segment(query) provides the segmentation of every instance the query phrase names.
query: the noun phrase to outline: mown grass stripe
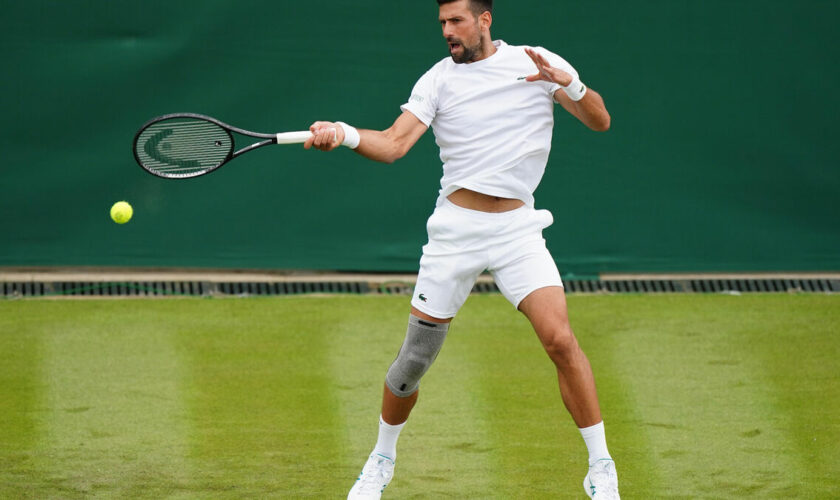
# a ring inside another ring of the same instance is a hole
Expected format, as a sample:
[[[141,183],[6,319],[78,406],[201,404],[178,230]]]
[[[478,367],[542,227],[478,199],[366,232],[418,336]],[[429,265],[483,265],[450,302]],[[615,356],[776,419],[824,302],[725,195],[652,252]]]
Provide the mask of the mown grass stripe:
[[[332,333],[330,316],[322,302],[288,299],[271,299],[190,301],[179,332],[180,351],[187,364],[190,456],[195,473],[193,488],[217,498],[265,498],[273,496],[319,496],[329,489],[341,456],[337,400],[332,388],[335,382],[325,358]]]
[[[760,359],[756,354],[762,349],[760,342],[733,334],[732,325],[742,324],[746,316],[758,321],[750,298],[718,296],[686,298],[667,295],[661,298],[629,297],[611,301],[613,309],[621,301],[633,311],[624,314],[624,324],[615,337],[616,369],[630,391],[640,420],[637,428],[649,436],[649,445],[661,480],[653,494],[667,497],[718,498],[750,497],[788,498],[802,470],[799,458],[790,453],[792,444],[785,428],[788,422],[777,413],[773,391],[763,380]]]
[[[580,344],[590,361],[595,378],[604,422],[609,451],[615,461],[619,479],[620,492],[624,498],[657,498],[659,494],[658,487],[665,479],[655,457],[656,449],[650,435],[650,428],[641,424],[643,421],[639,411],[639,403],[631,390],[635,382],[635,374],[623,369],[627,354],[622,342],[623,331],[635,315],[636,305],[620,296],[604,296],[590,297],[568,296],[568,305],[571,323]]]
[[[46,383],[43,414],[44,432],[39,447],[42,461],[39,478],[44,496],[79,498],[95,495],[118,497],[165,496],[179,489],[186,479],[183,400],[179,385],[181,362],[175,351],[165,323],[157,321],[147,308],[134,308],[129,302],[33,302],[32,316],[47,316],[51,320],[39,330],[44,346],[41,368]]]
[[[767,412],[774,417],[775,429],[786,436],[784,448],[772,450],[797,462],[797,467],[787,471],[787,486],[779,489],[779,498],[803,496],[814,485],[820,485],[823,498],[840,497],[840,456],[837,452],[837,445],[840,441],[840,405],[840,373],[837,360],[840,356],[840,300],[832,296],[777,295],[766,300],[750,300],[748,307],[739,307],[739,312],[747,319],[732,329],[731,336],[739,341],[741,349],[752,354],[748,359],[773,403]],[[745,438],[755,439],[768,430],[757,427],[743,434]]]
[[[37,485],[37,453],[35,448],[41,432],[38,417],[43,397],[43,384],[40,369],[42,350],[42,344],[37,321],[30,316],[26,307],[20,308],[8,303],[0,302],[0,498],[29,498]]]

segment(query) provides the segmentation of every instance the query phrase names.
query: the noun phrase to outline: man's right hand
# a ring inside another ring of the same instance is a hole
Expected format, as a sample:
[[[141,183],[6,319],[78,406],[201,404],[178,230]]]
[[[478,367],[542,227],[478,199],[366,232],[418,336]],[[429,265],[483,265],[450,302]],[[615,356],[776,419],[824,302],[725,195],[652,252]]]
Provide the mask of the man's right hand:
[[[313,135],[304,144],[305,149],[315,148],[324,151],[330,151],[341,145],[345,136],[343,128],[338,124],[333,122],[317,121],[310,126],[309,130]]]

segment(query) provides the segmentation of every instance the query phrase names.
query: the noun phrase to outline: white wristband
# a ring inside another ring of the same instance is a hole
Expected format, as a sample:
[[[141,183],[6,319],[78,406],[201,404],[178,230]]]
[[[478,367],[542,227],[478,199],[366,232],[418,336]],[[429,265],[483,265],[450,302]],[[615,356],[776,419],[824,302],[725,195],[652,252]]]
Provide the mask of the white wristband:
[[[360,135],[358,131],[355,127],[349,125],[343,122],[335,122],[341,126],[344,132],[345,137],[342,143],[343,146],[346,146],[352,149],[356,149],[360,143]]]
[[[574,77],[572,81],[568,86],[561,86],[565,93],[574,101],[579,101],[583,98],[586,93],[587,89],[586,85],[577,77]]]

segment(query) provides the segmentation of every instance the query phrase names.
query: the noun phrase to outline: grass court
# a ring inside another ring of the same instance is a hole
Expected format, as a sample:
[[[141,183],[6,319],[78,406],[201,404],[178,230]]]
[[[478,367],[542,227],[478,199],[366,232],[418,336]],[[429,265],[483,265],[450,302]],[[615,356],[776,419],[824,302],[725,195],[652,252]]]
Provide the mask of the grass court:
[[[384,374],[402,342],[408,315],[407,297],[355,296],[313,296],[234,299],[60,300],[0,301],[0,498],[344,498],[374,443]],[[622,498],[840,498],[840,296],[811,294],[673,295],[573,295],[568,298],[572,325],[593,366],[603,409],[610,452],[617,461]],[[586,449],[560,398],[553,369],[525,318],[498,295],[473,295],[454,322],[440,356],[421,384],[420,401],[400,438],[396,474],[384,498],[583,499]]]

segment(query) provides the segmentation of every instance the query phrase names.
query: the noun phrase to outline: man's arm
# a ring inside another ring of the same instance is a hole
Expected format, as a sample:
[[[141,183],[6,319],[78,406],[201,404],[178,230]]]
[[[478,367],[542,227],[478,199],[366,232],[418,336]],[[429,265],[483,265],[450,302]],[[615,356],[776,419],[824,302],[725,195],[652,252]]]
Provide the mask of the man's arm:
[[[570,113],[591,129],[597,131],[607,131],[610,127],[610,116],[606,109],[602,96],[590,88],[586,88],[586,92],[580,100],[576,101],[572,100],[563,89],[558,89],[554,94],[554,100]],[[553,82],[565,87],[572,83],[573,77],[568,73],[558,68],[553,68],[542,55],[531,49],[525,48],[526,52],[534,62],[539,72],[526,78],[529,81],[543,80]]]
[[[386,163],[392,163],[406,154],[426,131],[428,127],[410,112],[405,111],[396,120],[393,125],[384,131],[366,130],[359,129],[360,144],[353,150],[369,159]],[[304,148],[308,149],[312,147],[324,151],[330,151],[341,145],[345,137],[344,129],[338,123],[318,121],[312,124],[310,128],[313,136],[304,143]]]
[[[591,88],[587,88],[587,92],[580,101],[573,101],[562,89],[558,89],[554,94],[554,99],[565,109],[592,130],[603,132],[610,128],[610,116],[605,107],[604,101],[600,95]]]

